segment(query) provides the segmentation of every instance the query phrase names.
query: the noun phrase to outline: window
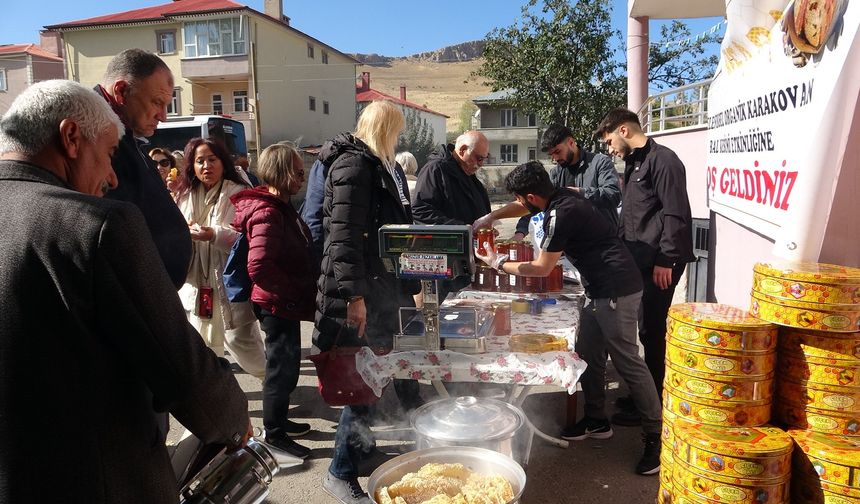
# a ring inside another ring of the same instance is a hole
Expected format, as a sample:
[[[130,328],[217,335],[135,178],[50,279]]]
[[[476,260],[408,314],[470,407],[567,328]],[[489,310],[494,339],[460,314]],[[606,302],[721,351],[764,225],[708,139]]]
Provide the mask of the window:
[[[244,24],[240,17],[207,21],[185,23],[183,31],[185,57],[190,58],[225,55],[241,55],[246,53],[245,35]]]
[[[309,110],[311,111],[315,111],[316,109],[316,101],[315,97],[311,96],[309,96]]]
[[[528,161],[533,161],[537,159],[537,149],[534,147],[529,147],[528,150]]]
[[[171,54],[176,52],[176,42],[175,44],[176,33],[173,29],[169,31],[157,31],[158,45],[158,50],[159,54]]]
[[[501,127],[517,127],[517,111],[514,109],[501,109]]]
[[[325,51],[321,51],[321,59],[323,64],[328,64],[328,53]]]
[[[4,68],[0,68],[0,91],[7,91],[7,86],[6,69]]]
[[[314,47],[312,44],[308,43],[307,46],[307,54],[308,58],[313,59],[314,59]]]
[[[325,115],[329,115],[329,110],[330,112],[329,106],[329,102],[327,101],[323,101],[323,112]]]
[[[233,108],[234,112],[246,112],[249,110],[248,103],[248,95],[247,90],[237,90],[233,92]]]
[[[171,100],[167,107],[167,115],[180,115],[179,94],[179,88],[174,88]]]
[[[219,115],[223,114],[223,103],[221,94],[212,94],[212,114]]]
[[[527,117],[527,122],[529,127],[535,127],[536,125],[536,115],[534,114],[528,114]]]
[[[502,163],[518,163],[518,144],[504,144],[500,146],[500,157]]]

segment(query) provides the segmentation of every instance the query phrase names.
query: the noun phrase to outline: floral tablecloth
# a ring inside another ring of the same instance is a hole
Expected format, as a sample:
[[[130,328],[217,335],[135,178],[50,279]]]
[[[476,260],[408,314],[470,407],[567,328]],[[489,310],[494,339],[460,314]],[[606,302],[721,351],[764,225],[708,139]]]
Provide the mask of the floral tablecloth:
[[[574,351],[548,352],[539,354],[515,353],[508,350],[509,336],[491,336],[486,339],[487,353],[470,355],[447,350],[437,351],[416,351],[394,352],[379,357],[366,347],[356,354],[356,368],[365,381],[380,397],[384,388],[392,378],[422,380],[436,380],[446,382],[483,382],[524,385],[554,385],[566,388],[572,395],[576,390],[576,385],[586,367],[585,363]],[[559,300],[555,306],[551,305],[540,315],[513,313],[511,320],[512,334],[542,332],[564,337],[572,349],[579,323],[580,305],[577,301]]]

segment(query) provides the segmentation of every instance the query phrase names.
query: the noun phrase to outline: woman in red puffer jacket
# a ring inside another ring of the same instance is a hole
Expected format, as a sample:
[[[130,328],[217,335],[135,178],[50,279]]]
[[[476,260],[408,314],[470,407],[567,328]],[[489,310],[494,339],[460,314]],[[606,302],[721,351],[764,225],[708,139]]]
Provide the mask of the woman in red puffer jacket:
[[[266,368],[263,386],[263,418],[265,429],[265,442],[271,447],[297,457],[305,458],[311,453],[309,449],[295,442],[292,438],[309,432],[310,424],[289,421],[289,396],[297,385],[301,357],[300,320],[312,321],[314,315],[316,290],[311,258],[311,233],[290,203],[290,197],[298,192],[304,181],[303,163],[295,149],[285,144],[275,144],[265,149],[260,157],[257,174],[263,185],[237,193],[230,198],[237,210],[232,224],[235,229],[246,234],[249,243],[248,272],[253,284],[251,296],[255,313],[266,335]]]

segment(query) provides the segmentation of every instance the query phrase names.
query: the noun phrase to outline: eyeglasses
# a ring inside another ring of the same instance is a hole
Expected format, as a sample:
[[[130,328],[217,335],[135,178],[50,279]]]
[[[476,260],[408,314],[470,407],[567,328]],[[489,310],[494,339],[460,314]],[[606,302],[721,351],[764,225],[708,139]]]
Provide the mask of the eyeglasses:
[[[171,163],[169,159],[165,158],[164,158],[157,161],[157,164],[162,167],[166,168],[171,166]]]
[[[478,162],[485,162],[489,161],[490,157],[490,156],[489,152],[486,156],[482,156],[475,154],[474,155]]]

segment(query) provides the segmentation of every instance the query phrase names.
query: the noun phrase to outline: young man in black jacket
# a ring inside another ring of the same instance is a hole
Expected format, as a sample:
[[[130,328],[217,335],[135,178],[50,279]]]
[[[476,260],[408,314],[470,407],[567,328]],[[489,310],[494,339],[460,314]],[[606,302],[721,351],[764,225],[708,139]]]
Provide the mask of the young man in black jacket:
[[[684,165],[672,150],[657,143],[644,134],[636,114],[626,108],[618,108],[609,112],[598,127],[595,134],[605,142],[611,154],[622,156],[626,164],[625,170],[620,233],[639,267],[644,285],[639,326],[639,337],[645,351],[645,358],[661,397],[664,374],[666,319],[676,287],[688,263],[694,260],[693,250],[690,206],[686,188],[686,175]],[[613,422],[622,425],[636,425],[640,417],[629,401],[621,401],[621,411],[613,417]]]

